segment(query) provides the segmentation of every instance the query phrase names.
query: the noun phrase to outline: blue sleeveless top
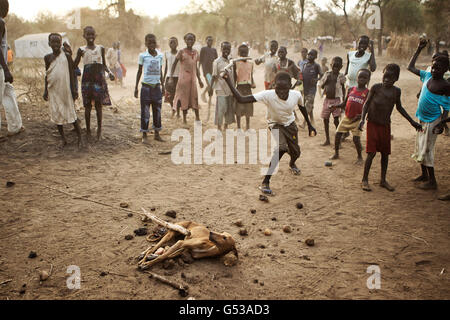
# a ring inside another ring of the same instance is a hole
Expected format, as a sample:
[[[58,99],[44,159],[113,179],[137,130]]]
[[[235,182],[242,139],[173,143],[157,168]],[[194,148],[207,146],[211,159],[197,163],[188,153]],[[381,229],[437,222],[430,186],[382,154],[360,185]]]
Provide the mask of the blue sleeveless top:
[[[422,89],[418,104],[418,108],[416,113],[416,117],[421,121],[426,123],[430,123],[441,117],[442,114],[441,107],[448,112],[450,109],[450,96],[438,95],[430,92],[427,86],[428,81],[430,80],[432,76],[430,72],[420,70],[420,78],[423,83]]]

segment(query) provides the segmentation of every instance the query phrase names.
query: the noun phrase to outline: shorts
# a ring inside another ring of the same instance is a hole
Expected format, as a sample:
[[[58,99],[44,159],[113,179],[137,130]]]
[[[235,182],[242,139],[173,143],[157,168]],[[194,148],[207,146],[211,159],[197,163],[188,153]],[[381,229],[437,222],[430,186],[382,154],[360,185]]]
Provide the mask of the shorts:
[[[215,121],[215,125],[222,125],[224,121],[226,125],[229,125],[235,122],[234,103],[234,98],[231,96],[217,96],[216,104]]]
[[[322,119],[329,119],[331,114],[332,114],[334,118],[339,117],[341,114],[341,109],[335,109],[332,113],[329,107],[340,104],[341,103],[341,99],[339,98],[335,98],[337,99],[324,99],[323,107],[321,115]]]
[[[423,128],[423,132],[417,132],[415,147],[415,151],[412,158],[421,164],[427,167],[434,167],[435,148],[435,144],[437,139],[437,135],[432,132],[433,128],[442,120],[439,116],[434,122],[428,123],[420,122]]]
[[[313,112],[314,107],[315,95],[310,94],[305,96],[305,107],[308,113],[311,114],[309,113]]]
[[[240,117],[244,116],[249,117],[253,117],[254,113],[254,107],[253,103],[245,103],[247,104],[236,103],[236,109],[235,107],[236,116]],[[238,84],[236,89],[237,89],[242,96],[247,96],[252,95],[252,91],[251,86],[250,84]]]
[[[278,149],[280,153],[287,152],[290,156],[292,161],[296,161],[300,157],[301,153],[298,137],[298,128],[295,120],[293,123],[286,127],[283,125],[275,124],[271,129],[272,133],[274,129],[278,129],[279,134]]]
[[[391,129],[390,125],[379,125],[372,122],[367,122],[367,132],[366,153],[374,153],[379,152],[383,154],[391,154]]]
[[[345,116],[344,117],[341,121],[337,129],[336,133],[347,133],[351,132],[354,137],[360,137],[362,132],[358,128],[360,121],[353,121]]]

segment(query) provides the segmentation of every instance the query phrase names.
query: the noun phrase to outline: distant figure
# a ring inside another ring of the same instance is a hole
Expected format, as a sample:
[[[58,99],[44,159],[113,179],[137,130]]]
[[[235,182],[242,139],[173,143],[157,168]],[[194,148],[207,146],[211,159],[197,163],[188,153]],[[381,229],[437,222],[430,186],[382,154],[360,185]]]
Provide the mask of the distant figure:
[[[74,101],[79,97],[75,87],[75,79],[73,62],[71,55],[62,50],[62,35],[52,32],[49,36],[49,45],[52,49],[52,53],[45,56],[44,60],[46,69],[44,100],[49,102],[50,120],[56,124],[62,139],[63,147],[67,145],[67,141],[64,132],[63,125],[68,124],[73,124],[76,133],[78,137],[78,147],[81,148],[81,129],[77,119]]]
[[[106,56],[107,64],[112,73],[114,74],[115,78],[115,82],[117,85],[117,81],[122,87],[123,75],[122,68],[120,63],[119,60],[119,52],[118,43],[114,42],[112,46],[112,48],[108,49]]]
[[[218,58],[218,54],[216,48],[212,48],[213,42],[213,37],[209,35],[206,39],[207,46],[203,47],[200,52],[200,57],[199,62],[202,69],[205,80],[207,85],[201,95],[202,101],[206,103],[206,93],[210,90],[212,78],[212,70],[213,62]]]
[[[171,37],[169,40],[170,51],[165,52],[164,56],[165,58],[165,63],[164,80],[166,92],[165,93],[166,102],[170,102],[169,103],[172,109],[172,119],[176,112],[178,118],[180,118],[180,109],[179,107],[174,110],[173,106],[173,102],[175,97],[178,81],[180,69],[180,65],[178,65],[172,74],[172,67],[177,56],[178,52],[177,48],[178,46],[178,39],[175,37]],[[172,79],[172,83],[173,84],[169,85],[169,80]]]
[[[14,54],[11,48],[8,45],[8,50],[7,63],[10,70],[12,70],[13,66],[14,58]]]
[[[322,71],[324,74],[329,71],[329,69],[328,64],[327,66],[328,61],[326,57],[322,57],[324,58],[321,58],[321,65]]]
[[[278,42],[276,40],[272,40],[270,43],[270,51],[268,52],[258,59],[255,60],[256,65],[260,65],[261,63],[265,63],[265,68],[264,85],[266,90],[269,90],[271,86],[274,81],[276,73],[274,73],[274,68],[276,65],[278,59],[277,54],[276,56],[279,46]]]
[[[13,77],[11,74],[7,64],[8,51],[7,38],[7,32],[5,19],[9,11],[9,4],[8,0],[0,0],[0,35],[1,39],[0,46],[0,103],[4,108],[6,117],[8,124],[7,123],[8,137],[24,131],[22,124],[22,120],[16,99],[16,97],[13,85]],[[1,115],[0,117],[0,128],[1,126]]]
[[[308,62],[304,65],[302,73],[303,75],[303,81],[305,100],[305,107],[308,113],[310,121],[314,126],[314,106],[315,98],[317,91],[317,85],[318,81],[322,78],[323,74],[320,65],[315,62],[317,58],[317,52],[314,48],[308,52],[307,58]],[[305,121],[302,126],[303,128],[305,125]]]

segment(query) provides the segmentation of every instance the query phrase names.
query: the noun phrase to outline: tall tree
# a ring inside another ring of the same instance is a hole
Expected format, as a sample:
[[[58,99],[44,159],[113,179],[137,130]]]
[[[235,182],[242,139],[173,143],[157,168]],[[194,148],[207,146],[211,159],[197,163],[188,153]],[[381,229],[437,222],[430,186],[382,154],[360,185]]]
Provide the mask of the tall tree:
[[[357,40],[359,36],[355,33],[355,29],[350,21],[349,12],[349,0],[331,0],[331,4],[342,11],[344,15],[347,27],[353,38],[353,40]],[[355,24],[357,26],[361,25],[366,15],[367,10],[370,4],[371,4],[371,0],[358,0],[357,4],[356,4],[355,8],[357,12],[357,16],[359,16],[359,18]]]
[[[303,39],[305,15],[308,3],[304,0],[276,0],[274,3],[274,7],[277,13],[283,16],[289,20],[293,27],[295,31],[296,35],[299,39],[301,44],[302,44]],[[313,5],[312,1],[310,5]]]

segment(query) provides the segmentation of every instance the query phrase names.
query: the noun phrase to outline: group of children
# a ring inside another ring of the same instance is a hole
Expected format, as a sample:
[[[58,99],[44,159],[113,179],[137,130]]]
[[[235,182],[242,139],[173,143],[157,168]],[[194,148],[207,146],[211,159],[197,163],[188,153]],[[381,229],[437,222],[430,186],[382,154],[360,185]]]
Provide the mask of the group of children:
[[[325,97],[322,112],[326,138],[324,145],[330,145],[329,120],[332,115],[336,127],[335,152],[331,159],[339,159],[340,144],[343,138],[351,132],[357,153],[357,163],[363,163],[361,137],[362,129],[367,126],[366,154],[362,190],[370,191],[369,174],[372,162],[377,152],[381,153],[381,177],[380,186],[390,191],[395,189],[385,180],[391,148],[391,116],[394,106],[418,133],[414,158],[421,164],[422,174],[415,181],[425,182],[422,189],[436,189],[437,185],[434,173],[434,149],[436,138],[448,120],[450,83],[442,78],[449,69],[449,54],[436,54],[430,72],[415,69],[415,62],[421,50],[427,45],[422,41],[408,68],[424,82],[416,115],[420,122],[413,121],[401,104],[401,90],[394,85],[400,75],[400,66],[388,63],[383,72],[383,81],[367,89],[372,73],[376,68],[372,42],[365,36],[360,37],[357,51],[348,53],[346,73],[342,75],[343,59],[335,56],[331,62],[331,69],[323,73],[321,67],[315,61],[317,57],[317,50],[302,50],[303,59],[297,64],[287,58],[287,48],[278,46],[276,41],[270,42],[270,52],[255,61],[257,65],[265,62],[265,90],[256,94],[251,94],[256,85],[253,78],[254,64],[248,56],[249,48],[245,43],[238,47],[239,58],[230,59],[231,43],[226,41],[221,44],[221,56],[212,48],[213,38],[207,37],[207,46],[199,53],[193,47],[196,41],[195,34],[189,33],[184,36],[185,49],[177,50],[178,40],[174,37],[169,40],[170,51],[163,54],[158,48],[156,35],[148,34],[145,38],[146,51],[140,54],[134,95],[138,99],[140,82],[141,120],[141,131],[145,143],[149,130],[151,104],[152,108],[155,140],[162,141],[160,134],[162,129],[161,112],[163,97],[170,103],[174,115],[183,111],[183,121],[186,125],[188,109],[194,109],[196,121],[200,121],[197,85],[204,87],[199,71],[202,67],[207,86],[205,91],[211,96],[214,89],[217,95],[215,121],[220,131],[235,122],[241,129],[241,117],[246,117],[246,129],[250,129],[250,119],[253,115],[253,104],[260,101],[267,106],[267,119],[270,130],[279,130],[279,147],[261,187],[264,193],[271,194],[270,181],[274,166],[286,152],[291,156],[290,169],[296,176],[300,172],[295,163],[301,154],[298,142],[298,130],[295,109],[299,108],[308,126],[310,136],[316,136],[313,119],[314,102],[317,89],[322,90]],[[81,144],[81,132],[73,101],[78,98],[75,71],[83,58],[84,68],[81,87],[88,138],[91,136],[90,115],[93,103],[96,109],[98,124],[97,139],[101,139],[102,117],[102,106],[110,102],[105,76],[105,71],[113,81],[114,77],[105,62],[105,48],[95,44],[96,34],[93,27],[86,27],[82,32],[87,44],[78,50],[75,61],[72,60],[70,47],[63,46],[61,34],[52,33],[49,37],[49,44],[53,52],[45,57],[46,74],[44,99],[49,101],[51,120],[57,125],[65,145],[66,142],[62,125],[72,123],[78,136],[78,143]],[[3,74],[9,77],[3,57],[0,61],[4,70]],[[294,89],[301,84],[300,90]],[[366,52],[369,46],[371,53]]]

